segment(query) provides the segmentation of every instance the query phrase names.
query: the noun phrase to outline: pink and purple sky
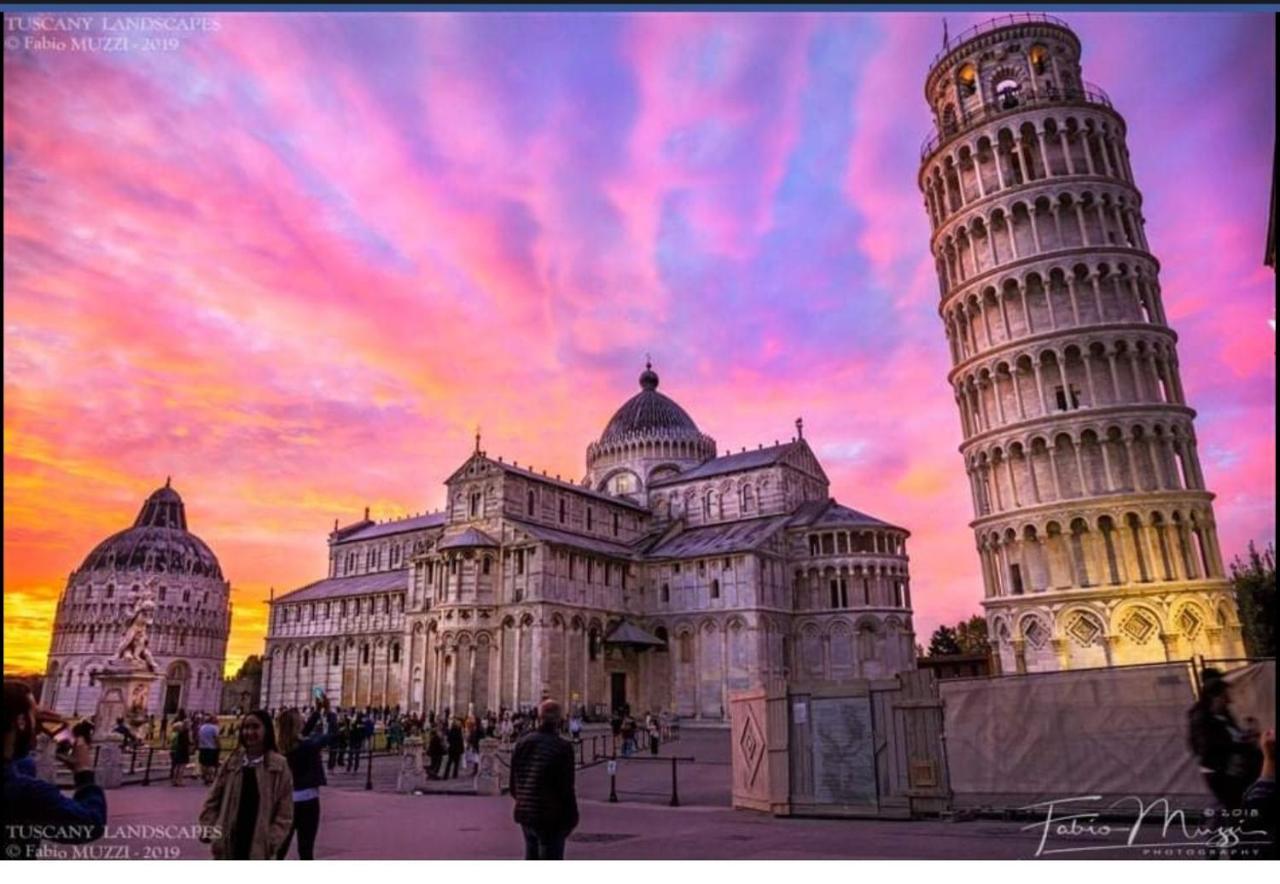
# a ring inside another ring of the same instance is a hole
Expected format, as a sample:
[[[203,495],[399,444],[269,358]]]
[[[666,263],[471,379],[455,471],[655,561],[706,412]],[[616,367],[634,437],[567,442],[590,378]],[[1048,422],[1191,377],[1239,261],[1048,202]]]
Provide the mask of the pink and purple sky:
[[[488,452],[579,479],[586,447],[635,387],[646,352],[652,352],[663,386],[724,449],[789,438],[799,415],[841,501],[908,528],[918,637],[978,611],[981,591],[947,357],[917,175],[918,147],[931,125],[921,86],[942,31],[940,14],[765,13],[216,14],[217,31],[183,35],[177,51],[112,53],[6,50],[4,56],[4,669],[42,670],[55,603],[68,575],[101,538],[130,524],[145,496],[172,474],[193,530],[213,547],[235,589],[228,671],[261,647],[269,586],[283,592],[325,575],[327,531],[370,508],[379,521],[439,507],[445,478],[468,455],[477,423]],[[1275,537],[1274,273],[1262,263],[1275,132],[1275,44],[1271,14],[1066,14],[1083,41],[1085,77],[1105,89],[1128,122],[1130,149],[1180,355],[1226,555]],[[948,11],[952,35],[989,15]]]

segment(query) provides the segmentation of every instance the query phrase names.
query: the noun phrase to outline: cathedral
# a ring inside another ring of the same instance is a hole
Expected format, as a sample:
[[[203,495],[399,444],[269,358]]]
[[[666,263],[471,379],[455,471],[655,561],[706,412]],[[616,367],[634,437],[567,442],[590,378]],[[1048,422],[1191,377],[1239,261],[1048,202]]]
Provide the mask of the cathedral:
[[[635,394],[621,406],[586,452],[586,475],[579,484],[490,455],[479,446],[448,478],[446,510],[387,522],[364,519],[329,534],[329,575],[270,601],[263,688],[266,708],[306,704],[318,687],[343,706],[397,707],[408,712],[488,710],[530,706],[549,695],[596,716],[624,706],[716,721],[727,716],[728,694],[779,676],[807,680],[886,676],[915,666],[905,530],[837,503],[800,422],[791,441],[723,455],[678,403],[658,391],[659,377],[647,364]]]

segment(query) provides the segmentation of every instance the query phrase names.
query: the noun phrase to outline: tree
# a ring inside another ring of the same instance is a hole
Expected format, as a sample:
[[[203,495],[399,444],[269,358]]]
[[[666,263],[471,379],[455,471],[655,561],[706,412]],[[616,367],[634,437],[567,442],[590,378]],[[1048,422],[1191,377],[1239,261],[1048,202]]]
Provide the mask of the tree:
[[[963,653],[961,646],[958,641],[956,629],[943,625],[938,627],[931,636],[928,656],[933,657],[940,656],[957,655]]]
[[[958,624],[956,628],[956,637],[962,653],[972,655],[984,655],[990,652],[987,621],[982,615],[974,615],[968,619]]]
[[[955,626],[940,626],[931,637],[928,656],[967,655],[986,655],[990,650],[988,639],[987,624],[983,615],[973,615],[968,619],[960,622]]]
[[[1251,540],[1244,560],[1237,554],[1230,567],[1238,607],[1246,653],[1251,657],[1275,657],[1276,580],[1276,561],[1274,545],[1269,544],[1264,552],[1260,554]]]
[[[250,678],[261,677],[263,666],[261,658],[257,655],[249,655],[244,661],[235,675],[235,679]]]

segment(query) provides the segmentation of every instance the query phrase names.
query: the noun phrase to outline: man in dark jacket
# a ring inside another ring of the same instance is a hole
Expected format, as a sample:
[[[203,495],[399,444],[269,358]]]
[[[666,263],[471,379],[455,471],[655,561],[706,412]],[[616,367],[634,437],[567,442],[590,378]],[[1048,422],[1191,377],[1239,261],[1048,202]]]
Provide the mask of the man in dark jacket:
[[[346,768],[347,772],[358,772],[361,752],[363,751],[366,731],[366,720],[363,713],[359,713],[351,722],[348,734],[348,750]]]
[[[572,744],[558,736],[562,715],[560,704],[552,700],[544,700],[538,708],[538,728],[521,738],[514,748],[511,761],[511,793],[515,801],[514,820],[523,827],[527,859],[563,859],[566,839],[578,825],[579,817],[574,786],[574,756]]]
[[[1208,786],[1222,809],[1235,811],[1241,808],[1244,792],[1257,777],[1262,761],[1256,730],[1238,725],[1230,710],[1230,687],[1218,670],[1207,668],[1203,671],[1201,696],[1189,712],[1189,743],[1199,762]]]
[[[107,809],[104,792],[94,781],[91,747],[84,733],[77,733],[68,756],[58,756],[73,770],[75,789],[73,797],[64,797],[56,785],[38,778],[30,756],[40,725],[40,713],[29,687],[25,683],[6,681],[3,685],[3,821],[0,825],[5,859],[38,858],[42,840],[70,843],[85,843],[102,838],[105,829]]]
[[[449,726],[446,738],[448,759],[444,771],[444,779],[456,778],[459,774],[460,764],[464,751],[464,736],[461,723],[455,718]]]
[[[433,726],[429,731],[427,747],[427,755],[429,762],[427,770],[429,779],[440,779],[441,766],[445,753],[445,739],[442,733],[442,728]]]

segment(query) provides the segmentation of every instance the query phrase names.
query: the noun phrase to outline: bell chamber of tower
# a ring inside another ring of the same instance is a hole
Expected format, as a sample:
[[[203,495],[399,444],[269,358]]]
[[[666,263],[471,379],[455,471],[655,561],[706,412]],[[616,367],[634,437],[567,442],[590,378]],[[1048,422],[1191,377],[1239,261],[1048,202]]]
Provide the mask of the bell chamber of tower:
[[[1141,195],[1130,164],[1125,122],[1101,89],[1083,80],[1080,40],[1063,21],[1041,13],[994,18],[949,41],[932,63],[924,86],[935,127],[922,146],[918,182],[931,225],[930,245],[940,287],[939,310],[951,356],[950,382],[960,417],[963,462],[970,482],[988,628],[1004,671],[1048,670],[1243,655],[1237,610],[1224,572],[1211,501],[1200,466],[1191,409],[1184,398],[1174,331],[1163,308],[1158,263],[1145,237]]]

